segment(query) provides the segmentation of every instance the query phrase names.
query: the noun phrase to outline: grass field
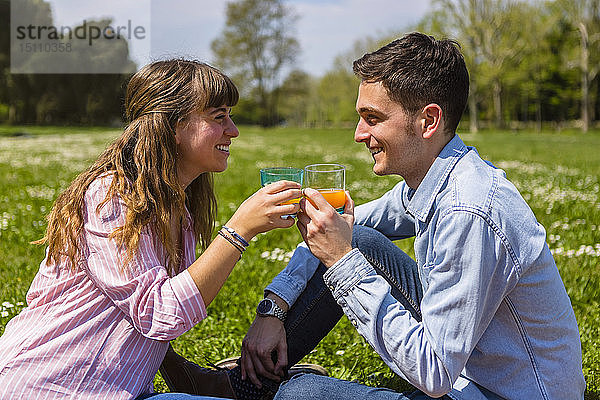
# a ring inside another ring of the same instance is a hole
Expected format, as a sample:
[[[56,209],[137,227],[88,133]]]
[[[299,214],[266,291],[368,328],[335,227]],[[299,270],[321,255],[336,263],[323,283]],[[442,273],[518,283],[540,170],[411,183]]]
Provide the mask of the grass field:
[[[461,135],[466,143],[477,147],[480,154],[504,170],[529,203],[538,219],[547,228],[547,240],[554,254],[577,317],[583,346],[583,366],[588,384],[587,399],[598,398],[600,391],[600,155],[600,132],[551,134],[486,132],[476,135]],[[46,215],[56,197],[80,171],[84,169],[119,132],[115,130],[70,128],[0,127],[0,334],[11,317],[24,307],[25,294],[43,256],[44,249],[28,243],[43,236]],[[216,176],[220,223],[224,223],[243,200],[259,188],[258,168],[269,166],[301,166],[317,162],[338,162],[347,165],[347,186],[357,204],[378,197],[399,180],[395,177],[376,177],[371,173],[372,159],[365,147],[354,143],[351,130],[305,130],[288,128],[270,130],[242,127],[240,137],[233,142],[228,170]],[[255,306],[262,295],[262,289],[285,264],[300,238],[296,228],[262,234],[254,241],[209,309],[208,318],[174,342],[174,347],[187,357],[201,364],[239,354],[241,341],[253,318]],[[408,387],[389,370],[344,317],[330,334],[307,359],[325,366],[333,377],[358,380],[371,385],[381,385],[401,389]],[[413,256],[411,239],[397,244]],[[166,387],[158,376],[155,383],[160,391]]]

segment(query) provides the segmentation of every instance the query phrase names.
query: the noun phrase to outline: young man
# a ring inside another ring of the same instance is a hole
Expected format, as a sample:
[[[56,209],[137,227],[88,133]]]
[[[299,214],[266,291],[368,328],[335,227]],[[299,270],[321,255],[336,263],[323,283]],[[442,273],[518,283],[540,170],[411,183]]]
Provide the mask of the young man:
[[[266,378],[276,381],[320,341],[344,313],[393,371],[419,389],[410,395],[311,374],[297,375],[281,385],[274,399],[425,399],[442,397],[453,399],[582,399],[585,387],[581,366],[581,346],[574,312],[545,239],[545,231],[505,173],[482,160],[474,148],[465,146],[455,132],[468,98],[468,72],[456,43],[413,32],[354,62],[354,71],[361,79],[356,109],[360,116],[354,139],[365,144],[374,158],[373,172],[378,175],[398,174],[405,179],[382,197],[354,209],[349,197],[344,215],[338,215],[315,190],[307,189],[297,224],[306,244],[299,246],[287,267],[265,288],[266,298],[258,308],[258,313],[243,342],[240,366],[230,372],[230,378],[240,371],[243,378],[267,389]],[[413,236],[416,260],[412,260],[390,241]]]

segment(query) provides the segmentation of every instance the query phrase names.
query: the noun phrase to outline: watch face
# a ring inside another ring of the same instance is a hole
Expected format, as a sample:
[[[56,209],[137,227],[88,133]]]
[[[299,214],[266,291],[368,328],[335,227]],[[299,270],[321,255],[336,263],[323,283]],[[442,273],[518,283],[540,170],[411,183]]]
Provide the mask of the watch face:
[[[271,302],[267,300],[263,299],[258,305],[257,310],[258,313],[263,314],[267,313],[271,310],[272,306]]]

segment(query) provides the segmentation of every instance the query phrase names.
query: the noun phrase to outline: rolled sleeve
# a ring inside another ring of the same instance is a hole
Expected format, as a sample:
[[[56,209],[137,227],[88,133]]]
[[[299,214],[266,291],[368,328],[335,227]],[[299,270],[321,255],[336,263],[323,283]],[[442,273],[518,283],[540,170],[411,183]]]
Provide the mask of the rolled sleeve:
[[[169,280],[175,297],[184,313],[182,313],[183,319],[183,324],[186,331],[202,320],[207,317],[206,308],[202,296],[191,276],[187,269]]]
[[[281,298],[290,306],[294,304],[297,299],[306,287],[307,283],[314,274],[320,262],[310,251],[304,242],[298,245],[285,269],[280,272],[265,289],[265,293],[272,292]]]
[[[359,250],[356,248],[346,254],[326,271],[324,275],[324,280],[326,284],[331,291],[335,299],[337,299],[342,296],[355,285],[359,283],[364,277],[375,272],[371,264],[365,258]]]

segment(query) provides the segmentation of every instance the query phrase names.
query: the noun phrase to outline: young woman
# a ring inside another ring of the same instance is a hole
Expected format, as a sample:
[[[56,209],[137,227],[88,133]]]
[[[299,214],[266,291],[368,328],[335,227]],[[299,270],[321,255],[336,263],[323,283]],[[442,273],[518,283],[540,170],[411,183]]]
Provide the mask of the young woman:
[[[171,341],[186,332],[206,316],[206,308],[217,294],[250,240],[260,232],[292,226],[294,221],[280,217],[297,212],[299,205],[278,205],[301,195],[300,186],[292,182],[279,182],[260,189],[245,201],[211,242],[216,210],[211,173],[225,171],[232,139],[240,135],[230,116],[230,109],[238,102],[238,91],[229,78],[216,69],[196,61],[169,60],[150,64],[134,75],[128,83],[125,106],[128,124],[119,138],[58,197],[50,215],[44,243],[48,245],[46,256],[27,294],[28,307],[9,322],[0,341],[0,399],[145,399],[152,391],[152,383]],[[204,250],[196,260],[195,250],[197,241]],[[171,393],[152,398],[175,398]]]

